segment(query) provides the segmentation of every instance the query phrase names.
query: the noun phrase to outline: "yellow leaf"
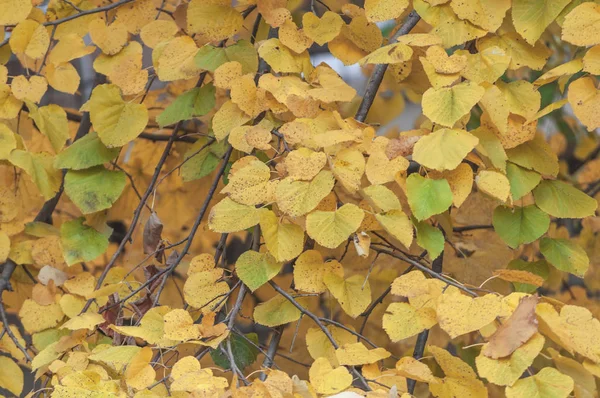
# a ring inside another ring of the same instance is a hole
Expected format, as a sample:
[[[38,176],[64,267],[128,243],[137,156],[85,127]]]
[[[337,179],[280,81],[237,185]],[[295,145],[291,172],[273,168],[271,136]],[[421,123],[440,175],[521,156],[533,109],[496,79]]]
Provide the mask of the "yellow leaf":
[[[397,18],[400,17],[409,4],[409,0],[366,0],[364,6],[367,19],[371,22],[379,22]]]
[[[496,31],[501,25],[507,10],[511,7],[511,2],[508,0],[493,1],[488,0],[471,0],[463,2],[452,2],[451,5],[453,10],[460,19],[467,20],[476,25],[491,32]]]
[[[289,301],[283,296],[278,294],[269,300],[258,305],[254,308],[253,319],[259,324],[271,327],[282,325],[298,320],[302,313]],[[300,305],[305,306],[306,302],[305,298],[297,298],[296,300]]]
[[[181,309],[174,309],[164,315],[164,336],[168,339],[175,341],[184,342],[191,340],[196,340],[201,336],[197,325],[195,325],[193,320],[188,311]],[[201,275],[207,273],[197,273],[188,278],[188,282],[194,275]],[[189,288],[187,291],[186,301],[188,301],[189,295]],[[201,288],[197,283],[193,287]],[[201,289],[205,289],[211,285],[207,285]],[[184,288],[184,296],[186,293],[185,286]],[[210,293],[204,296],[206,297],[210,296]],[[197,281],[198,277],[194,279]],[[188,286],[186,281],[186,286]]]
[[[38,332],[47,329],[57,326],[59,322],[63,319],[64,315],[59,304],[55,303],[47,306],[38,305],[33,299],[26,299],[23,304],[19,312],[19,316],[26,331],[30,333]]]
[[[477,398],[488,398],[488,392],[483,383],[477,379],[475,374],[471,367],[464,362],[459,358],[454,356],[444,349],[430,345],[428,348],[433,355],[446,376],[437,383],[430,384],[430,390],[433,395],[437,397],[454,397]]]
[[[275,194],[275,181],[270,181],[270,170],[268,166],[257,158],[253,156],[247,156],[242,158],[233,164],[229,176],[229,182],[220,193],[228,194],[231,199],[238,203],[245,205],[256,205],[271,202]]]
[[[145,45],[150,48],[155,48],[159,44],[174,37],[179,30],[179,28],[173,20],[155,20],[141,28],[140,36]]]
[[[357,317],[367,308],[371,301],[371,294],[370,285],[367,280],[365,284],[365,279],[361,274],[354,275],[344,280],[343,277],[333,273],[326,273],[323,278],[323,282],[332,295],[336,298],[344,311],[353,318]]]
[[[331,273],[343,278],[344,273],[342,265],[338,261],[334,260],[324,262],[323,258],[320,252],[316,250],[308,250],[303,253],[296,259],[294,267],[294,276],[295,288],[300,291],[304,291],[310,293],[323,293],[327,288],[323,282],[324,275]]]
[[[331,343],[331,342],[325,334],[320,328],[310,328],[306,333],[306,341],[308,352],[313,359],[317,359],[323,357],[328,359],[332,366],[336,367],[339,366],[338,360],[336,354],[336,350]],[[356,342],[356,337],[348,331],[341,328],[330,325],[326,327],[330,334],[339,346],[342,346],[346,344],[351,344]]]
[[[490,382],[502,386],[509,386],[513,385],[533,362],[540,352],[544,345],[545,340],[543,336],[537,333],[526,343],[513,352],[509,357],[497,359],[492,359],[480,354],[476,359],[476,365],[480,377],[485,378]],[[482,347],[485,349],[486,345]]]
[[[480,28],[469,21],[459,18],[455,13],[452,6],[455,3],[432,6],[424,0],[414,0],[413,5],[415,9],[423,19],[426,22],[434,27],[430,32],[438,36],[442,39],[444,48],[449,48],[486,35],[488,31]],[[458,5],[469,4],[463,2]],[[466,6],[464,8],[465,12],[468,11]],[[481,18],[485,18],[482,14]]]
[[[284,161],[285,169],[290,179],[295,180],[303,180],[310,181],[318,174],[325,165],[327,160],[325,153],[321,152],[315,152],[307,148],[298,148],[300,149],[289,152]]]
[[[600,362],[600,323],[597,319],[593,317],[591,312],[586,308],[570,305],[565,305],[560,309],[560,313],[555,310],[553,306],[547,303],[539,303],[536,309],[536,313],[539,321],[539,328],[542,333],[564,348],[571,353],[576,352],[595,362]]]
[[[2,356],[0,359],[0,387],[7,390],[11,392],[16,396],[20,396],[23,390],[24,386],[24,377],[23,372],[19,366],[10,358]]]
[[[141,44],[137,42],[132,42],[116,54],[110,55],[100,54],[95,60],[93,65],[94,69],[110,78],[111,82],[118,86],[122,91],[123,95],[129,95],[138,93],[144,90],[148,77],[148,71],[142,68],[142,60],[143,52]]]
[[[494,321],[499,314],[501,309],[501,299],[496,295],[492,294],[488,294],[482,297],[472,298],[462,294],[450,294],[446,293],[439,298],[436,309],[437,313],[437,319],[441,328],[445,331],[453,338],[482,328]]]
[[[466,67],[461,71],[461,75],[467,79],[477,83],[481,83],[485,82],[492,83],[496,82],[504,73],[510,64],[511,58],[502,48],[495,46],[491,46],[481,50],[475,54],[471,54],[464,50],[459,53],[466,55],[467,59]]]
[[[482,170],[476,175],[475,181],[479,190],[501,201],[506,201],[510,192],[510,184],[508,178],[503,174],[499,172],[491,170]]]
[[[107,344],[100,344],[95,347],[88,358],[93,361],[102,362],[110,368],[119,373],[129,364],[135,355],[141,351],[141,347],[129,345],[127,346],[111,346]]]
[[[259,56],[267,62],[275,72],[284,73],[300,73],[311,69],[310,62],[310,58],[307,51],[297,54],[289,49],[278,39],[272,38],[263,42],[258,49]]]
[[[233,83],[242,77],[243,66],[240,62],[236,61],[231,61],[223,64],[218,67],[214,72],[214,85],[217,87],[227,89],[231,89]]]
[[[164,327],[165,325],[164,316],[171,311],[170,307],[166,306],[153,307],[145,313],[140,322],[140,326],[122,326],[110,325],[110,328],[123,335],[142,339],[150,344],[155,344],[160,347],[167,347],[175,345],[177,342],[165,338],[164,333]]]
[[[413,226],[412,224],[406,215],[402,210],[397,209],[395,210],[391,210],[385,213],[380,213],[375,215],[376,219],[387,232],[402,243],[406,248],[410,248],[413,240]]]
[[[243,24],[243,19],[242,15],[226,2],[215,0],[192,0],[189,4],[187,10],[187,23],[188,31],[202,35],[207,41],[216,41],[226,39],[236,34],[241,28]]]
[[[2,3],[2,8],[3,12],[0,16],[0,25],[6,25],[17,24],[25,20],[30,13],[32,9],[32,1],[14,0],[4,0]]]
[[[395,368],[399,375],[421,382],[430,383],[437,383],[437,380],[436,380],[428,366],[412,357],[403,357],[396,363]]]
[[[500,81],[496,84],[506,97],[511,114],[512,113],[520,115],[527,119],[529,119],[534,116],[539,109],[541,100],[541,95],[534,85],[524,80],[519,80],[509,83],[505,83]]]
[[[0,83],[0,119],[12,119],[17,117],[22,106],[22,101],[20,101],[12,95],[10,87],[6,84]]]
[[[89,26],[89,31],[92,41],[101,49],[104,54],[113,55],[119,52],[127,43],[129,36],[127,26],[119,21],[116,21],[107,26],[104,20],[100,19],[94,19]]]
[[[279,26],[279,38],[282,43],[296,53],[301,53],[309,48],[313,44],[313,40],[306,36],[303,30],[298,28],[295,23],[291,20],[286,20],[283,25]]]
[[[343,149],[339,152],[338,152],[333,163],[332,171],[337,180],[340,181],[344,188],[350,192],[353,193],[360,189],[361,180],[365,170],[365,161],[364,157],[360,151],[351,149]]]
[[[590,46],[600,43],[600,6],[594,3],[583,3],[574,8],[566,17],[562,26],[562,40],[578,46]]]
[[[298,225],[290,223],[282,223],[273,211],[266,209],[260,209],[260,221],[261,231],[267,248],[269,252],[277,261],[282,262],[290,260],[301,254],[304,246],[304,230]]]
[[[383,327],[392,341],[395,342],[414,336],[423,331],[431,328],[437,323],[435,310],[429,307],[425,307],[417,308],[408,303],[391,303],[383,316]]]
[[[9,255],[11,248],[11,242],[9,236],[4,232],[0,231],[0,262],[4,263],[7,259]]]
[[[62,325],[61,328],[65,328],[71,330],[87,329],[93,331],[97,325],[98,325],[107,321],[104,318],[101,314],[89,312],[86,312],[69,320]]]
[[[536,42],[535,46],[529,45],[517,32],[510,32],[497,36],[492,36],[482,39],[478,45],[479,51],[492,47],[500,47],[510,58],[510,62],[509,69],[516,70],[524,66],[528,67],[534,70],[541,70],[552,53],[541,41]]]
[[[151,385],[155,381],[156,373],[150,363],[153,357],[153,353],[151,347],[144,347],[134,356],[128,365],[124,375],[128,386],[137,390],[141,390]]]
[[[353,378],[345,367],[338,367],[334,369],[326,358],[318,358],[313,363],[309,371],[309,377],[311,384],[319,394],[334,394],[342,391],[351,386]]]
[[[372,184],[384,184],[393,181],[397,173],[406,171],[410,164],[408,160],[402,156],[398,156],[390,160],[384,151],[375,151],[370,154],[366,164],[365,171],[366,176]]]
[[[541,36],[549,25],[558,17],[561,12],[571,1],[567,0],[551,1],[551,2],[531,0],[519,0],[514,2],[513,1],[512,14],[513,23],[517,32],[530,44],[534,44]]]
[[[240,204],[227,197],[222,200],[217,204],[212,207],[208,217],[208,226],[212,231],[221,233],[228,232],[237,232],[251,227],[259,223],[259,211],[253,206],[251,206]]]
[[[45,78],[41,76],[33,76],[28,80],[24,75],[19,75],[12,79],[11,87],[13,94],[17,99],[30,101],[36,103],[38,103],[47,90],[47,82]]]
[[[360,226],[365,213],[358,206],[348,203],[334,211],[314,211],[307,216],[306,223],[306,230],[309,236],[322,246],[329,248],[337,248],[340,244],[348,239]]]
[[[341,102],[349,102],[353,100],[356,95],[356,90],[349,85],[331,68],[325,64],[320,64],[315,68],[307,79],[314,87],[308,91],[308,96],[312,98],[326,103]]]
[[[600,74],[600,46],[596,45],[588,50],[584,56],[582,62],[583,70],[592,74],[596,75]]]
[[[135,34],[139,34],[142,28],[153,21],[157,18],[157,12],[153,0],[140,0],[129,3],[117,8],[116,17],[117,20],[125,25],[130,33]]]
[[[506,398],[528,398],[534,396],[552,398],[567,398],[573,389],[574,385],[573,379],[553,368],[546,367],[541,370],[535,375],[518,380],[515,384],[506,388]]]
[[[588,370],[589,366],[582,365],[580,361],[564,356],[560,355],[557,351],[552,348],[548,348],[548,351],[554,361],[557,370],[562,373],[558,379],[563,381],[562,393],[565,394],[567,389],[571,387],[571,383],[568,381],[568,377],[572,379],[574,383],[574,392],[576,397],[581,396],[593,396],[597,395],[597,391],[596,382],[593,374]],[[561,390],[559,386],[558,391]]]
[[[375,23],[369,22],[365,16],[361,15],[356,15],[352,20],[349,25],[343,25],[338,36],[327,44],[332,55],[339,59],[346,65],[350,65],[355,63],[380,47],[383,39],[380,29]]]
[[[33,153],[26,151],[15,149],[10,153],[9,161],[14,165],[24,170],[32,179],[46,200],[52,198],[59,189],[61,184],[62,174],[60,170],[55,169],[53,165],[54,157],[49,154],[44,152],[40,153]]]
[[[212,121],[212,126],[215,136],[219,142],[226,138],[233,129],[244,124],[251,119],[251,118],[242,111],[236,104],[231,101],[226,101],[215,114]]]
[[[383,348],[377,348],[369,350],[363,343],[358,342],[340,346],[340,348],[336,350],[336,355],[340,365],[345,365],[354,366],[374,363],[390,357],[392,354]]]
[[[408,46],[402,43],[394,43],[380,48],[370,53],[366,56],[358,61],[359,65],[374,64],[398,64],[410,60],[414,51]]]
[[[441,88],[437,89],[433,88],[428,89],[423,95],[422,103],[423,109],[423,113],[432,121],[451,128],[460,118],[468,114],[476,103],[481,99],[485,92],[484,88],[472,82],[464,82],[448,88]]]
[[[201,309],[203,313],[211,312],[213,307],[217,305],[220,298],[230,290],[226,282],[217,282],[222,276],[222,269],[217,268],[209,271],[195,272],[188,277],[183,288],[183,294],[186,302],[195,308]]]
[[[50,86],[59,91],[74,95],[78,88],[80,83],[80,77],[77,71],[73,65],[69,63],[62,63],[56,65],[52,64],[46,65],[45,74]]]
[[[413,152],[413,159],[423,166],[437,170],[452,170],[456,168],[470,151],[478,144],[478,138],[463,130],[445,129],[440,129],[423,137],[415,144]]]
[[[29,110],[29,117],[35,121],[37,127],[42,133],[48,137],[52,146],[57,154],[63,148],[67,140],[70,138],[68,122],[67,116],[65,110],[58,105],[52,104],[38,108],[37,106],[31,103],[27,102]]]
[[[44,26],[33,20],[26,20],[19,23],[14,29],[10,37],[9,42],[12,52],[16,54],[24,54],[33,59],[41,59],[46,53],[50,43],[50,38],[48,32]]]
[[[11,151],[17,147],[17,139],[13,131],[4,123],[0,123],[0,160],[6,160],[9,158]]]
[[[573,111],[582,124],[583,124],[591,131],[599,127],[600,127],[600,114],[596,111],[600,105],[600,94],[596,87],[596,83],[594,77],[582,77],[569,84],[568,99]]]
[[[303,14],[302,19],[303,30],[306,36],[313,40],[321,46],[334,39],[339,33],[344,23],[341,17],[337,14],[331,11],[326,11],[320,18],[313,13],[307,12]]]
[[[188,36],[178,36],[160,43],[156,45],[152,53],[152,60],[159,79],[162,81],[171,81],[183,79],[190,79],[198,76],[200,69],[195,65],[194,58],[198,51],[198,47],[192,38]]]

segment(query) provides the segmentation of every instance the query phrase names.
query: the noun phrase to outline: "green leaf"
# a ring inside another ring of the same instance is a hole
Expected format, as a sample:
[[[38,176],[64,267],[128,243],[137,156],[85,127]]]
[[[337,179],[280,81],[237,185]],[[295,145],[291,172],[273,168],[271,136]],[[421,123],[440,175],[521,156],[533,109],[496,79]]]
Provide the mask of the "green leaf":
[[[506,152],[510,161],[527,169],[534,170],[543,175],[556,177],[558,173],[559,169],[558,159],[557,156],[541,135],[537,135],[533,140],[524,143],[514,148],[508,149]]]
[[[0,160],[8,159],[12,150],[17,148],[17,138],[13,131],[9,127],[3,123],[0,123]]]
[[[424,249],[427,250],[429,256],[432,261],[436,259],[441,254],[444,249],[445,241],[443,233],[437,228],[426,222],[419,222],[414,219],[412,220],[416,228],[417,238],[417,244]]]
[[[241,254],[237,261],[235,266],[237,274],[240,279],[245,284],[253,291],[259,288],[278,274],[284,264],[276,261],[270,253],[260,253],[250,250]]]
[[[410,175],[407,179],[407,194],[409,204],[414,216],[420,221],[445,211],[452,205],[452,193],[447,180],[443,179],[435,180],[423,177],[416,173]]]
[[[101,166],[97,166],[89,169],[79,171],[71,170],[66,173],[64,186],[65,192],[74,204],[80,209],[83,214],[88,214],[103,210],[111,207],[121,194],[126,184],[126,175],[121,171],[110,171]]]
[[[231,342],[231,347],[236,366],[241,370],[242,370],[249,366],[256,361],[259,351],[255,346],[242,337],[232,333],[229,338]],[[211,357],[216,365],[224,369],[229,369],[231,368],[229,360],[219,349],[210,351]],[[246,338],[258,345],[258,337],[256,333],[245,334]],[[226,351],[226,341],[220,344]]]
[[[583,277],[589,266],[589,259],[584,249],[571,240],[565,239],[561,239],[543,238],[540,242],[540,250],[548,262],[558,269],[562,271],[568,272],[578,276]]]
[[[59,236],[60,234],[59,230],[55,227],[53,225],[42,222],[33,221],[25,224],[25,228],[24,232],[31,236],[40,237],[55,236]]]
[[[520,259],[516,259],[507,264],[507,269],[518,270],[523,270],[542,277],[545,281],[549,277],[550,271],[549,265],[546,260],[541,260],[534,262],[528,262]],[[537,286],[529,284],[524,283],[512,282],[516,292],[532,293],[537,290]]]
[[[68,122],[66,113],[60,106],[53,104],[39,108],[34,104],[30,102],[26,102],[29,110],[29,117],[33,119],[36,125],[41,132],[48,137],[54,149],[57,153],[62,149],[69,136]]]
[[[550,224],[550,217],[534,205],[513,208],[502,206],[496,207],[493,214],[493,225],[496,232],[511,248],[516,248],[521,244],[531,243],[540,237],[547,231]]]
[[[118,156],[121,148],[107,148],[100,140],[96,132],[91,132],[75,142],[57,155],[54,161],[54,166],[59,169],[65,169],[80,170],[103,164],[112,160]]]
[[[200,48],[195,57],[195,62],[198,67],[213,72],[220,66],[226,62],[235,61],[239,62],[242,66],[242,73],[246,74],[250,73],[255,74],[258,68],[258,55],[253,45],[249,42],[245,40],[239,40],[236,44],[226,47],[217,47],[210,45],[206,45]]]
[[[202,178],[210,174],[216,168],[220,161],[220,156],[219,156],[213,152],[218,152],[219,145],[217,143],[207,146],[208,140],[207,138],[201,138],[192,145],[185,154],[186,161],[181,168],[181,175],[184,182],[186,182]]]
[[[156,119],[160,127],[173,124],[182,120],[187,120],[193,117],[204,115],[211,111],[215,104],[215,96],[216,90],[213,84],[209,83],[201,87],[194,88],[182,94],[175,99]]]
[[[60,188],[62,173],[53,166],[54,157],[46,152],[38,153],[32,153],[27,151],[15,149],[10,153],[9,161],[14,165],[24,170],[32,179],[45,199],[48,200],[53,197]]]
[[[512,199],[515,201],[520,199],[527,194],[539,184],[541,180],[541,175],[534,171],[528,170],[509,162],[507,163],[506,172],[507,177],[510,183]]]
[[[558,218],[583,218],[594,215],[598,205],[597,201],[579,190],[566,183],[555,180],[544,180],[533,191],[534,198],[538,207],[547,213]]]
[[[95,259],[100,255],[105,252],[109,244],[108,237],[92,227],[83,224],[85,220],[84,216],[79,218],[62,224],[60,230],[61,242],[63,250],[63,254],[68,266],[85,261],[91,261]]]

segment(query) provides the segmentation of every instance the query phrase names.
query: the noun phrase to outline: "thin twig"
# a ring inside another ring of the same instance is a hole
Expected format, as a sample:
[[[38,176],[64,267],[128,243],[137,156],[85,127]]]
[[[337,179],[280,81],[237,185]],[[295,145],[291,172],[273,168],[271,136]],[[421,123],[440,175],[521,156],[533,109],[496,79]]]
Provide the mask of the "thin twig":
[[[267,282],[280,294],[296,307],[301,313],[309,317],[321,330],[326,336],[334,348],[338,350],[339,346],[325,325],[321,321],[321,319],[298,303],[291,295],[286,292],[273,281]],[[350,367],[351,371],[358,379],[362,384],[364,389],[371,392],[371,389],[367,382],[361,373],[354,367]]]

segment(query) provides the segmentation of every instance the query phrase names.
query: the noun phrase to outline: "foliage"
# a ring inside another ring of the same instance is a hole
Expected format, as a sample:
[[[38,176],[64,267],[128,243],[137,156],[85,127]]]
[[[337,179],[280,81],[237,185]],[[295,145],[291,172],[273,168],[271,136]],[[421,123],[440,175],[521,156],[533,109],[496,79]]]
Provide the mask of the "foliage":
[[[408,397],[595,397],[600,376],[600,283],[600,229],[596,215],[600,190],[600,97],[596,75],[600,75],[600,5],[587,0],[367,0],[361,3],[341,0],[1,0],[0,5],[0,209],[0,394],[9,396],[110,397],[331,396]],[[365,85],[345,76],[348,71],[361,71]],[[337,63],[313,63],[322,54]]]

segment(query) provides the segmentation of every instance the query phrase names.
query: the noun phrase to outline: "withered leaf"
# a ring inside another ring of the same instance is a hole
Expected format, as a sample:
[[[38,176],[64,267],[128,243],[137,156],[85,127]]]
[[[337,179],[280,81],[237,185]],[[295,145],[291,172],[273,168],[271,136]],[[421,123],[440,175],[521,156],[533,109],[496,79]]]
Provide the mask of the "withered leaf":
[[[163,228],[163,224],[162,223],[155,212],[153,211],[144,228],[143,237],[143,248],[144,254],[148,254],[154,252],[158,246],[161,240],[161,236]]]
[[[538,330],[538,322],[536,318],[535,310],[538,300],[538,296],[527,296],[522,299],[513,313],[496,331],[490,338],[489,342],[483,351],[483,355],[494,359],[503,358],[509,356],[518,348],[530,339]]]

